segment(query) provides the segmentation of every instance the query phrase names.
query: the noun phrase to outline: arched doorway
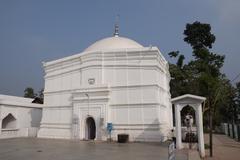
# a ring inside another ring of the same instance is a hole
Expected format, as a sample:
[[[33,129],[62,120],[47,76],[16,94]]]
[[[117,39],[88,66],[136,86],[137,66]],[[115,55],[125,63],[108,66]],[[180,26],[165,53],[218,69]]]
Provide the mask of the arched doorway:
[[[94,140],[96,136],[96,128],[95,121],[92,117],[88,117],[86,120],[86,134],[85,134],[87,139],[90,140]]]

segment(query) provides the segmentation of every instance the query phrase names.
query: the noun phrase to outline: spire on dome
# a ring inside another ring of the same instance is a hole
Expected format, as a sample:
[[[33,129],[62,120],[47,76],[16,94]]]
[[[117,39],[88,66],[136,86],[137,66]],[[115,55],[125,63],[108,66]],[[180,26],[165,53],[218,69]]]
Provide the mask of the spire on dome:
[[[114,37],[118,37],[119,35],[119,15],[117,15],[115,24],[114,28],[115,26],[114,31],[113,37],[114,35]]]

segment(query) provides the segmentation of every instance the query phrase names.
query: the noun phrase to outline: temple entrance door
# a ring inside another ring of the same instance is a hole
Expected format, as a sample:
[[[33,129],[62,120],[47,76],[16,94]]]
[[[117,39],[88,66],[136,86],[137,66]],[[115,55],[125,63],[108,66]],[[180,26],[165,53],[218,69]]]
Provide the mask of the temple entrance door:
[[[86,120],[86,132],[85,136],[86,134],[86,139],[90,140],[94,140],[96,136],[96,128],[95,121],[92,117],[88,117]]]

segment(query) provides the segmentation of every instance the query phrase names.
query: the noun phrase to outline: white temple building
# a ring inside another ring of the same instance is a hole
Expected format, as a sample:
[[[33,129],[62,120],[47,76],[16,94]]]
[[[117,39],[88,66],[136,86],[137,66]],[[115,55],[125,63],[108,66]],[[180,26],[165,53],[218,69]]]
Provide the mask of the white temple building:
[[[130,141],[165,141],[172,127],[172,110],[170,90],[169,86],[170,76],[167,62],[157,47],[145,47],[135,41],[128,38],[120,37],[118,33],[118,26],[116,26],[114,36],[99,40],[88,47],[81,53],[56,60],[48,62],[43,62],[43,66],[45,73],[44,104],[40,129],[38,133],[38,137],[45,138],[84,139],[105,140],[110,137],[107,131],[107,124],[111,123],[113,127],[111,136],[113,140],[117,140],[117,134],[128,134]]]

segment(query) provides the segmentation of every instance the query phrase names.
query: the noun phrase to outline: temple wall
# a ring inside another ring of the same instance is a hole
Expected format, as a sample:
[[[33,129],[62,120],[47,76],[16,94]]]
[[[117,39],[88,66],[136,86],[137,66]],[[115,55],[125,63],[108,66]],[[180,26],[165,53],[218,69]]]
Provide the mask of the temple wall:
[[[0,138],[5,138],[26,137],[36,137],[37,135],[37,130],[39,129],[42,116],[42,105],[38,104],[35,104],[31,103],[30,98],[27,102],[25,98],[18,97],[17,96],[15,100],[13,95],[9,99],[9,96],[4,95],[4,98],[0,99]]]

